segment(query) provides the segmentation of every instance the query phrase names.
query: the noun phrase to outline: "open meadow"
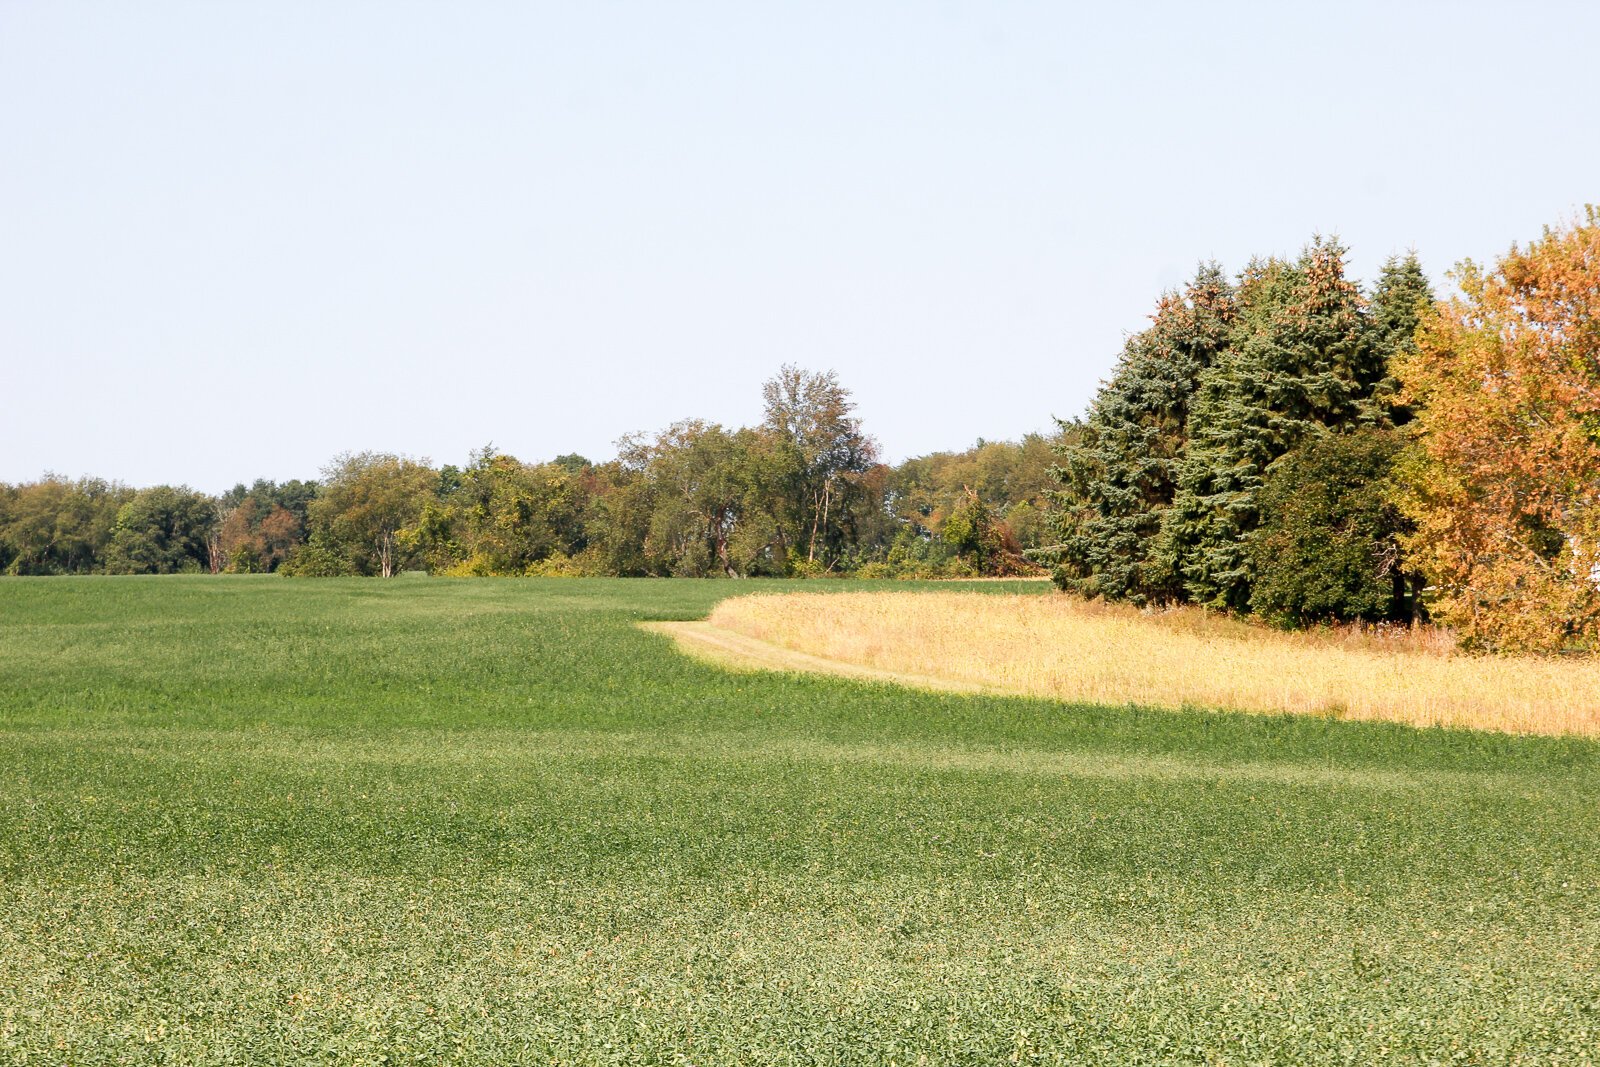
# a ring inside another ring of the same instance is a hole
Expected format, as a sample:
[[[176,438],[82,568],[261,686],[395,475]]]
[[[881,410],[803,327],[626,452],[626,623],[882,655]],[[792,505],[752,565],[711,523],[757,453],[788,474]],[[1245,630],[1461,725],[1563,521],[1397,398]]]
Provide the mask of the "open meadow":
[[[938,693],[831,676],[727,671],[686,655],[636,622],[704,619],[724,597],[793,584],[672,580],[301,580],[249,576],[15,579],[0,582],[0,1058],[12,1063],[1097,1063],[1595,1063],[1600,1045],[1600,742],[1303,716],[1143,710],[989,694]],[[1049,596],[1048,584],[984,583],[983,594]],[[842,581],[814,587],[845,592],[891,587]]]
[[[1292,634],[1192,607],[1155,611],[1062,595],[985,595],[969,592],[898,594],[878,591],[817,598],[804,592],[729,598],[703,622],[656,624],[681,639],[687,651],[724,655],[730,662],[827,671],[934,688],[1045,697],[1068,702],[1167,708],[1301,714],[1520,733],[1600,735],[1600,661],[1592,657],[1486,656],[1457,652],[1448,632],[1435,629],[1337,627]]]

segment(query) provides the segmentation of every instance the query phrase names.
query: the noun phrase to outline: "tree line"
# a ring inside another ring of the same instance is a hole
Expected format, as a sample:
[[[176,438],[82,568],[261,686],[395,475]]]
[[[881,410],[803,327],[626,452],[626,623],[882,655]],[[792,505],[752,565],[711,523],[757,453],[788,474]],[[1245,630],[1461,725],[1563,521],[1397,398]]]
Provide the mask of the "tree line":
[[[1234,276],[1208,263],[1181,290],[1163,295],[1082,418],[1060,422],[1057,432],[885,464],[837,376],[787,366],[763,386],[763,421],[740,429],[692,418],[620,440],[616,458],[598,464],[575,454],[529,463],[487,445],[456,467],[377,452],[339,456],[315,480],[242,484],[217,497],[170,485],[136,489],[92,478],[0,485],[0,570],[7,574],[227,572],[389,576],[411,568],[451,576],[503,575],[959,577],[1043,572],[1071,592],[1141,605],[1195,604],[1299,627],[1329,622],[1438,620],[1481,649],[1590,650],[1600,647],[1600,215],[1595,210],[1484,267],[1467,261],[1452,274],[1458,292],[1438,300],[1415,255],[1390,258],[1369,290],[1349,276],[1344,246],[1318,237],[1294,259],[1257,258]]]
[[[1390,259],[1369,293],[1348,276],[1345,249],[1335,241],[1314,239],[1295,260],[1257,259],[1232,278],[1213,263],[1159,302],[1147,328],[1129,338],[1117,365],[1083,418],[1066,425],[1051,503],[1056,540],[1033,554],[1050,562],[1058,585],[1085,595],[1144,604],[1192,603],[1299,627],[1324,622],[1439,619],[1473,647],[1494,650],[1593,650],[1600,646],[1600,216],[1591,207],[1582,219],[1511,251],[1490,270],[1467,262],[1454,273],[1458,294],[1438,301],[1414,254]]]
[[[763,387],[764,417],[758,426],[733,429],[695,418],[621,439],[616,459],[597,463],[575,454],[529,463],[487,445],[460,467],[371,451],[337,457],[315,480],[242,484],[217,497],[173,485],[136,489],[97,479],[44,478],[34,483],[0,486],[0,571],[13,575],[90,573],[155,574],[186,572],[390,576],[412,568],[449,576],[529,575],[954,577],[1038,572],[1022,555],[1045,540],[1044,494],[1055,441],[1039,434],[885,464],[836,375],[786,366]]]

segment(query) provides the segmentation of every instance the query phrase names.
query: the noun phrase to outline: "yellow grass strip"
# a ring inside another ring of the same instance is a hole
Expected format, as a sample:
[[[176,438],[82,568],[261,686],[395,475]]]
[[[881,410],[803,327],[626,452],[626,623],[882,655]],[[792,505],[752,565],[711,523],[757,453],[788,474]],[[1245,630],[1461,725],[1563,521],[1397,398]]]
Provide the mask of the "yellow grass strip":
[[[1287,634],[1191,610],[1157,613],[1082,601],[1065,595],[1025,596],[887,592],[874,593],[762,595],[725,600],[686,642],[721,659],[753,666],[824,671],[935,688],[1012,693],[1086,703],[1293,713],[1522,733],[1600,735],[1600,661],[1486,658],[1456,654],[1442,634]]]

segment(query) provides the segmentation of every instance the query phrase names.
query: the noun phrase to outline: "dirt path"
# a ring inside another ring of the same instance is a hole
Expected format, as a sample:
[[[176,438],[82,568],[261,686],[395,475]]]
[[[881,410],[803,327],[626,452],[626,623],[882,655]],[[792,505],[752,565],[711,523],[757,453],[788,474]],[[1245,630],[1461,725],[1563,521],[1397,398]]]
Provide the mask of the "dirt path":
[[[651,622],[637,624],[643,629],[672,636],[682,651],[728,668],[747,670],[767,670],[825,674],[869,681],[892,683],[931,691],[1003,694],[1009,691],[1000,688],[918,674],[901,673],[848,663],[793,650],[715,626],[706,620],[685,622]]]

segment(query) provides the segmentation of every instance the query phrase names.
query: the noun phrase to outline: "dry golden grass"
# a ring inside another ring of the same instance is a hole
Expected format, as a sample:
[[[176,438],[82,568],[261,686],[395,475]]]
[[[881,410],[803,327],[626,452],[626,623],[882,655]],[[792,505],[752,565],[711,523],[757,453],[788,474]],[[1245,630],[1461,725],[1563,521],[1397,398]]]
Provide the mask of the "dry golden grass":
[[[814,669],[837,663],[843,673],[946,688],[992,690],[1078,702],[1296,713],[1523,733],[1600,735],[1600,661],[1471,657],[1453,652],[1447,635],[1434,631],[1340,631],[1291,635],[1189,609],[1153,614],[1061,596],[998,596],[973,593],[886,593],[754,595],[722,602],[707,620],[712,630],[739,636],[742,662],[758,661],[760,646],[793,654],[768,657],[768,666]],[[715,654],[715,641],[698,641]]]

